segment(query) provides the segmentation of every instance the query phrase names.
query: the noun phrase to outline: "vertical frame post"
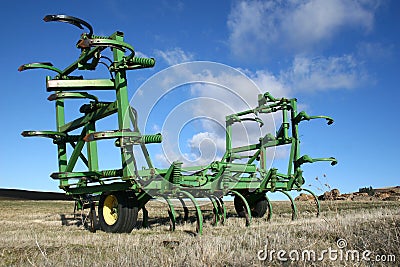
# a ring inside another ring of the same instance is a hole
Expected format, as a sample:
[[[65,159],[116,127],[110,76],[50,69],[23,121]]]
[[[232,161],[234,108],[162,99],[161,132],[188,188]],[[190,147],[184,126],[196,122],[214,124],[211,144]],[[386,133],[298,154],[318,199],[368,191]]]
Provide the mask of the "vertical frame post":
[[[65,172],[67,168],[68,162],[67,155],[66,142],[61,142],[57,144],[57,145],[59,172]],[[61,131],[61,127],[64,126],[65,122],[65,113],[64,100],[62,99],[58,99],[55,101],[56,115],[56,121],[57,131],[59,132]],[[68,179],[61,179],[60,182],[59,187],[63,187],[68,185]],[[46,80],[52,79],[51,78],[51,77],[47,75]],[[61,91],[57,92],[58,93]]]
[[[120,69],[115,71],[115,79],[116,93],[118,113],[118,120],[119,130],[123,130],[130,129],[129,103],[128,98],[127,86],[126,71],[125,69]],[[123,174],[123,178],[132,177],[131,169],[132,171],[135,166],[135,161],[133,153],[133,145],[126,145],[122,144],[121,149],[121,155]],[[114,62],[120,62],[124,60],[124,52],[118,49],[113,48],[113,52]],[[123,32],[119,32],[113,36],[115,40],[119,41],[123,41]]]
[[[96,141],[86,142],[87,148],[88,168],[91,171],[96,171],[99,169],[98,162],[98,158],[97,143]],[[87,128],[87,134],[90,134],[95,132],[96,130],[95,125],[95,121],[88,123]]]
[[[231,161],[232,147],[232,140],[231,142],[232,134],[232,122],[230,116],[227,116],[226,119],[226,151],[224,156],[222,160],[227,160],[227,162],[229,162]]]

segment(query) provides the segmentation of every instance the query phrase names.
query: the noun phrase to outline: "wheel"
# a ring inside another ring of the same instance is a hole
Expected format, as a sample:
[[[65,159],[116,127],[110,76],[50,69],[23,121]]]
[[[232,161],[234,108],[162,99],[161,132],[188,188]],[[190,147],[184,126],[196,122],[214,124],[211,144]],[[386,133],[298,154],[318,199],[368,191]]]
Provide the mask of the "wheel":
[[[240,197],[236,196],[234,198],[234,206],[237,213],[239,217],[245,217],[245,206],[242,199]]]
[[[260,218],[264,216],[268,208],[268,200],[264,198],[260,198],[262,199],[259,199],[255,202],[249,202],[249,204],[251,212],[252,217],[256,217]],[[234,200],[234,206],[237,213],[239,217],[245,217],[245,206],[242,200],[242,199],[235,195]]]
[[[136,224],[138,216],[138,208],[136,198],[133,194],[129,194],[125,192],[121,191],[119,192],[103,193],[100,198],[98,207],[99,221],[100,227],[103,231],[111,233],[128,233],[132,231]]]
[[[252,216],[260,218],[264,216],[268,208],[268,200],[266,199],[260,199],[253,205],[255,206],[251,206]]]

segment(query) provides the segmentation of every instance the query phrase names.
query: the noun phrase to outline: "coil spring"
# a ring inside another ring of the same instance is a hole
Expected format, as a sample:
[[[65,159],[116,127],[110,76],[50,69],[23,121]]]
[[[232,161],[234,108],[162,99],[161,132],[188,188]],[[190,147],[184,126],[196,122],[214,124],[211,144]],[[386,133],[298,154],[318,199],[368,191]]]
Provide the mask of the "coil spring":
[[[162,141],[162,136],[161,134],[157,134],[155,135],[144,135],[142,136],[145,144],[150,143],[161,143]]]
[[[172,183],[175,184],[179,184],[181,180],[181,167],[182,163],[180,162],[175,162],[174,165],[172,172]]]
[[[115,169],[113,170],[106,170],[102,171],[102,176],[105,177],[113,177],[122,176],[122,170],[120,169]]]
[[[135,64],[141,65],[144,66],[151,67],[155,65],[155,60],[152,58],[145,58],[135,57],[132,59],[132,63]]]
[[[92,35],[92,37],[90,38],[95,39],[111,39],[109,37],[105,36]]]
[[[230,168],[230,166],[226,166],[224,171],[223,174],[223,178],[222,182],[224,189],[230,188],[229,187],[229,183],[232,176]]]

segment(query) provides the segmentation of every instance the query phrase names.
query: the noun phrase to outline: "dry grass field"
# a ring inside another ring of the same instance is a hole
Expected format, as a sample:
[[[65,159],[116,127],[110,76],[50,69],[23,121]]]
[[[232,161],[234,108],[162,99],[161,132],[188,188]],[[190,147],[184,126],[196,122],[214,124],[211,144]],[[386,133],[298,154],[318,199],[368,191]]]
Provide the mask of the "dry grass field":
[[[273,202],[274,216],[269,223],[266,218],[254,219],[250,227],[245,227],[245,219],[236,217],[232,203],[227,203],[229,217],[224,226],[214,226],[210,225],[211,205],[202,206],[206,220],[202,237],[193,234],[195,223],[178,224],[175,232],[169,232],[167,206],[162,203],[154,201],[149,204],[150,228],[137,228],[129,234],[110,234],[99,231],[92,233],[85,229],[80,219],[73,218],[73,202],[65,201],[12,201],[2,200],[0,204],[1,213],[0,222],[0,266],[400,266],[400,213],[399,202],[322,202],[322,215],[318,218],[310,214],[311,208],[308,203],[299,203],[300,217],[297,221],[290,221],[290,207],[288,202]],[[193,211],[190,220],[195,220]]]

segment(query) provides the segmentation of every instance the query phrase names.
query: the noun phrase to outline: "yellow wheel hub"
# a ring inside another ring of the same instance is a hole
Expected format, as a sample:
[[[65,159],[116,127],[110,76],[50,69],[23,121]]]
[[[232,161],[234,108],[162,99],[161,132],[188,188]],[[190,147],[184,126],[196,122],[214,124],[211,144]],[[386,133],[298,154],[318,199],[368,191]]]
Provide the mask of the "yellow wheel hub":
[[[104,202],[103,211],[103,217],[105,221],[108,225],[112,225],[115,224],[118,218],[118,201],[115,195],[109,195],[105,198]]]

